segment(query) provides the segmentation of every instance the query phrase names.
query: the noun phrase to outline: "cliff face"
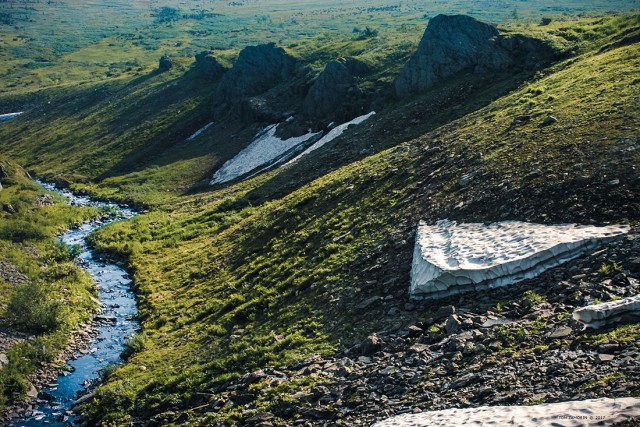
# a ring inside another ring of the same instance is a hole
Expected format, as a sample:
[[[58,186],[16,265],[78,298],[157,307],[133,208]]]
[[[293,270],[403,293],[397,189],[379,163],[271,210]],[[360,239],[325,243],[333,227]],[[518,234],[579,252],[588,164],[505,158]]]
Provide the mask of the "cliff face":
[[[534,65],[552,51],[543,42],[522,36],[512,37],[505,37],[493,26],[476,20],[468,16],[458,15],[451,16],[438,15],[430,21],[416,52],[399,74],[394,83],[396,96],[406,97],[427,89],[442,80],[461,71],[468,69],[478,72],[484,72],[504,69],[518,63]],[[521,63],[522,56],[526,57]]]
[[[237,101],[243,98],[261,94],[280,83],[284,82],[293,76],[296,68],[296,60],[282,49],[272,43],[256,46],[250,46],[243,49],[232,69],[227,72],[220,81],[217,95],[224,101]]]
[[[314,82],[304,100],[303,111],[307,117],[315,119],[345,115],[352,115],[350,110],[356,107],[357,101],[362,95],[354,82],[354,77],[365,75],[369,72],[369,67],[364,63],[353,58],[341,58],[329,62]]]

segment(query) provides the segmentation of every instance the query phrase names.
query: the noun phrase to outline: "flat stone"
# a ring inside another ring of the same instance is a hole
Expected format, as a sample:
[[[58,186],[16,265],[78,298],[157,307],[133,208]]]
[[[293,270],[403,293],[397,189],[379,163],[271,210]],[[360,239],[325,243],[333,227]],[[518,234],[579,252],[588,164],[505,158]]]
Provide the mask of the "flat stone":
[[[632,297],[627,298],[594,305],[590,305],[576,310],[573,314],[573,318],[591,328],[598,328],[604,325],[617,322],[621,320],[625,317],[640,317],[640,294]]]
[[[505,286],[535,277],[546,270],[557,266],[599,247],[628,232],[630,227],[623,225],[614,225],[605,227],[585,226],[573,224],[547,225],[515,221],[498,222],[487,225],[478,223],[458,224],[454,221],[442,220],[431,226],[421,222],[418,226],[411,273],[410,293],[412,298],[439,298],[474,290],[482,290]]]
[[[481,326],[483,328],[490,328],[507,324],[510,324],[514,322],[510,320],[505,318],[490,318],[483,322]]]
[[[572,334],[573,330],[569,327],[561,327],[559,328],[558,328],[549,335],[550,338],[563,338],[568,336]]]
[[[615,355],[607,354],[600,354],[599,353],[598,358],[601,362],[607,362],[612,361],[615,357]]]

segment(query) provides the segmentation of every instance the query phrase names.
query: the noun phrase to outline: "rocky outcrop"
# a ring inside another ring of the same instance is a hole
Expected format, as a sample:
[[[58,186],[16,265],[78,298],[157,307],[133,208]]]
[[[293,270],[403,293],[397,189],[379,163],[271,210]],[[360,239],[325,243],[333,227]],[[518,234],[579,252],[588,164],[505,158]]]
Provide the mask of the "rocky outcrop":
[[[243,98],[258,95],[293,77],[297,63],[295,59],[281,48],[271,43],[257,46],[250,46],[243,49],[232,69],[222,76],[217,92],[217,97],[225,102],[237,102]]]
[[[361,92],[354,83],[354,77],[366,75],[369,71],[368,65],[354,58],[342,58],[329,62],[313,83],[304,101],[303,110],[307,117],[318,119],[328,117],[334,118],[336,114],[351,115],[344,110],[351,110],[362,96]]]
[[[416,52],[397,77],[394,84],[396,95],[400,97],[406,97],[427,89],[442,80],[464,70],[471,70],[475,72],[483,72],[505,69],[516,64],[533,65],[546,58],[552,53],[552,49],[540,40],[519,36],[504,36],[493,26],[463,15],[438,15],[430,21]]]
[[[160,58],[159,63],[159,70],[162,71],[166,71],[172,68],[173,64],[173,63],[172,59],[167,55],[165,55]]]
[[[210,81],[214,81],[221,77],[227,70],[210,51],[204,51],[200,53],[195,55],[196,66],[201,73]]]

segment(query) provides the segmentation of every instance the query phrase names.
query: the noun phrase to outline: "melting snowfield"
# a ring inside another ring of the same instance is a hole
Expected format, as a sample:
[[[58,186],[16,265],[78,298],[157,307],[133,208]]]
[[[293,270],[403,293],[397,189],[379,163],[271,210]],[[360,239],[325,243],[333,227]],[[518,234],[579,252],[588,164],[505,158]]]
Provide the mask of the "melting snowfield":
[[[0,122],[12,119],[24,113],[22,112],[17,112],[13,113],[9,113],[0,115]]]
[[[340,125],[332,129],[328,133],[315,143],[293,159],[288,163],[293,163],[297,161],[304,156],[320,148],[326,144],[340,136],[347,130],[349,126],[354,125],[360,124],[377,113],[371,112],[367,114],[356,118],[350,121]]]
[[[275,136],[279,124],[274,124],[266,128],[257,135],[255,140],[246,148],[233,158],[225,163],[214,175],[210,183],[212,185],[230,181],[274,160],[280,157],[288,151],[318,134],[310,132],[304,135],[283,140]]]
[[[210,122],[202,128],[197,131],[192,135],[185,140],[186,141],[191,141],[193,140],[210,127],[214,124],[214,122]]]
[[[629,226],[615,225],[605,227],[585,226],[572,224],[546,225],[513,221],[500,222],[489,224],[461,224],[443,219],[431,227],[421,222],[418,227],[411,276],[410,296],[431,298],[447,296],[474,289],[478,290],[503,286],[535,277],[547,269],[552,268],[594,249],[629,231]]]
[[[283,162],[288,158],[284,155],[291,150],[308,142],[312,138],[320,134],[320,132],[314,133],[310,131],[304,135],[283,140],[275,136],[279,124],[273,124],[259,132],[252,143],[233,158],[225,163],[214,175],[210,183],[211,185],[225,183],[257,169],[263,167],[252,175],[253,176],[273,166]],[[358,125],[377,113],[372,112],[340,125],[332,129],[325,135],[292,160],[288,164],[295,162],[304,156],[328,143],[341,135],[352,125]],[[202,131],[206,130],[207,126],[189,138],[194,138]],[[289,117],[288,122],[293,119]]]
[[[614,399],[602,398],[588,400],[536,405],[532,406],[487,406],[475,408],[459,409],[451,409],[413,414],[403,414],[378,423],[373,427],[401,427],[424,426],[434,427],[467,426],[538,426],[551,426],[555,427],[609,425],[613,423],[627,421],[633,418],[640,417],[640,398],[622,398]]]

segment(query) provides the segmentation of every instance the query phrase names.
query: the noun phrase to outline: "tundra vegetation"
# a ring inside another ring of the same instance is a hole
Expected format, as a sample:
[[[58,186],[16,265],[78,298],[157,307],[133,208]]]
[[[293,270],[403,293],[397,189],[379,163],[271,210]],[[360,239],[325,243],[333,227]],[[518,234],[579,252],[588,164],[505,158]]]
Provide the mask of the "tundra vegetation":
[[[111,2],[124,13],[101,20],[102,8],[92,16],[101,23],[77,41],[61,28],[43,30],[45,19],[65,20],[87,7],[68,1],[49,7],[35,1],[25,15],[18,3],[2,2],[4,51],[0,106],[31,106],[20,118],[0,124],[0,152],[36,174],[98,197],[128,202],[147,209],[143,215],[98,230],[90,241],[99,250],[126,263],[134,278],[144,333],[127,341],[125,364],[111,369],[84,413],[91,424],[119,425],[164,414],[192,425],[239,421],[269,412],[274,423],[286,425],[312,406],[297,392],[336,385],[313,371],[274,381],[260,377],[249,385],[244,404],[233,387],[249,374],[265,368],[292,371],[310,357],[327,358],[349,355],[373,332],[398,333],[419,323],[427,340],[437,341],[449,333],[437,316],[439,305],[459,304],[459,297],[436,304],[407,301],[414,229],[419,219],[433,221],[444,218],[476,222],[511,219],[545,222],[626,222],[637,228],[640,215],[637,134],[640,17],[636,12],[605,14],[603,9],[629,9],[630,2],[594,2],[587,13],[582,2],[507,1],[509,8],[424,3],[394,6],[375,1],[348,7],[329,1],[316,10],[306,2],[287,4],[199,1],[189,8],[161,2]],[[383,99],[375,117],[297,162],[224,186],[206,186],[213,173],[267,123],[230,120],[191,142],[185,139],[211,121],[216,86],[193,60],[193,54],[208,48],[225,67],[232,67],[242,46],[274,41],[316,76],[330,60],[353,56],[372,70],[354,82],[367,100]],[[24,391],[24,379],[40,360],[51,361],[70,331],[92,311],[90,282],[71,262],[70,250],[54,244],[57,231],[97,213],[61,205],[35,208],[29,203],[41,190],[25,177],[3,183],[0,201],[13,204],[18,214],[0,213],[0,243],[9,249],[7,258],[31,279],[25,287],[4,286],[5,321],[38,335],[14,348],[13,360],[28,361],[29,366],[0,370],[8,397]],[[388,95],[396,75],[415,51],[428,20],[440,12],[465,13],[498,23],[503,33],[538,38],[555,53],[548,66],[533,70],[505,70],[487,75],[463,72],[407,100]],[[584,302],[580,285],[559,304],[556,290],[531,282],[534,289],[516,288],[506,301],[499,290],[462,304],[475,313],[518,313],[524,320],[492,330],[498,353],[485,357],[498,367],[500,354],[518,360],[584,345],[632,345],[640,336],[638,324],[572,335],[563,342],[549,338],[550,328],[569,322],[568,306]],[[616,274],[634,269],[627,259],[594,259],[593,278],[613,280]],[[639,383],[619,370],[587,382],[584,388],[598,396],[604,384]],[[24,305],[24,296],[51,305],[42,313],[21,310],[21,320],[10,312]],[[361,408],[366,397],[351,389],[339,400],[348,408]],[[46,355],[31,355],[44,338],[58,342]],[[86,309],[72,311],[55,301],[76,297]],[[174,66],[162,73],[156,70],[160,56],[171,55]],[[553,314],[541,320],[526,316],[546,309],[556,303]],[[30,43],[37,33],[48,37],[37,54]],[[325,405],[330,414],[344,413],[337,406]],[[425,370],[425,382],[441,374]],[[505,378],[500,391],[516,387]],[[474,178],[464,186],[459,181],[470,173]],[[55,298],[40,298],[41,292],[54,292]],[[574,270],[591,266],[574,263]]]

